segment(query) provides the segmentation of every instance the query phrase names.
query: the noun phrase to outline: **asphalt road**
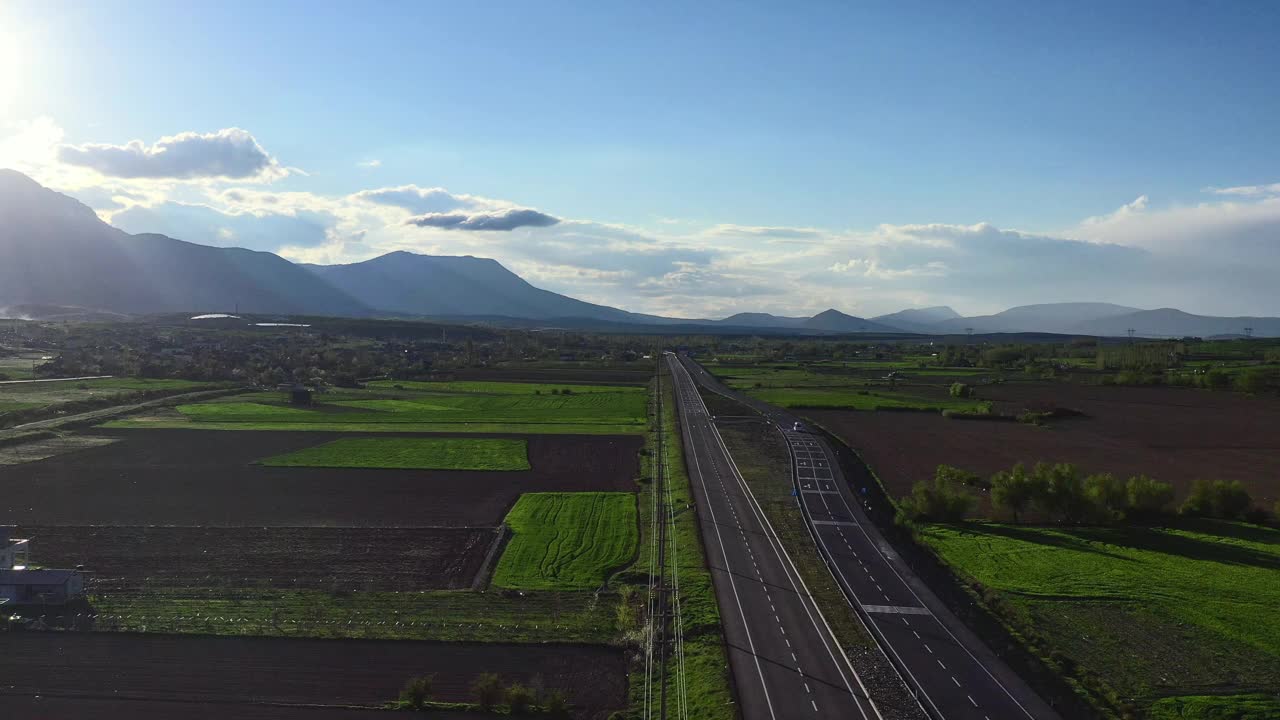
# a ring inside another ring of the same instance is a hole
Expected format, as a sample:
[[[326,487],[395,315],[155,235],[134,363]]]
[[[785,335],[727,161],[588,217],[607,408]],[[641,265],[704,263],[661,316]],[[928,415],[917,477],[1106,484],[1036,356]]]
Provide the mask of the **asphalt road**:
[[[791,718],[882,720],[783,548],[732,461],[689,373],[673,355],[666,355],[673,374],[689,474],[727,642],[730,663],[744,720]]]
[[[853,488],[846,482],[833,453],[822,438],[794,426],[802,420],[775,407],[725,387],[688,358],[682,358],[686,369],[701,385],[751,406],[777,425],[790,445],[794,475],[802,508],[836,578],[885,653],[891,657],[907,685],[930,716],[950,720],[1056,720],[1060,717],[936,599],[894,552],[865,515]]]

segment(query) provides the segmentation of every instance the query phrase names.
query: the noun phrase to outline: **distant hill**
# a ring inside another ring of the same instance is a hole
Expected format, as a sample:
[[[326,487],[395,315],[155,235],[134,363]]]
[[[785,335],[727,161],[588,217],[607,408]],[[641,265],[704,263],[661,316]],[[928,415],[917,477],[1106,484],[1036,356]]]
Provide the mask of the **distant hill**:
[[[364,262],[344,265],[303,265],[307,270],[368,306],[398,314],[424,316],[502,316],[541,319],[577,317],[622,322],[654,322],[668,319],[640,315],[609,307],[585,302],[534,287],[495,260],[468,256],[432,256],[403,252],[394,252]]]
[[[1255,337],[1280,337],[1280,317],[1219,317],[1195,315],[1171,308],[1140,311],[1093,320],[1074,327],[1072,333],[1122,337],[1132,328],[1136,336],[1149,337],[1177,337],[1244,336],[1244,328],[1251,328]]]
[[[878,333],[889,333],[902,332],[900,329],[843,313],[834,309],[828,309],[804,321],[801,325],[803,329],[827,332],[846,333],[857,333],[861,332]]]
[[[797,328],[802,326],[809,318],[801,317],[792,317],[778,316],[767,313],[749,312],[742,312],[725,318],[716,322],[720,324],[741,327]]]
[[[72,306],[93,312],[144,313],[197,310],[228,310],[237,306],[246,311],[273,313],[303,313],[356,316],[368,314],[370,309],[305,270],[273,254],[233,248],[215,248],[188,243],[161,235],[129,235],[102,222],[93,210],[74,199],[48,189],[16,171],[0,170],[0,306]]]
[[[872,321],[914,332],[932,332],[931,326],[937,323],[962,317],[954,310],[946,305],[926,308],[907,309],[894,313],[871,318]]]
[[[1042,332],[1071,334],[1081,325],[1108,317],[1137,312],[1137,308],[1105,303],[1059,303],[1018,306],[993,315],[953,318],[929,325],[932,332],[961,334],[972,328],[975,333]]]

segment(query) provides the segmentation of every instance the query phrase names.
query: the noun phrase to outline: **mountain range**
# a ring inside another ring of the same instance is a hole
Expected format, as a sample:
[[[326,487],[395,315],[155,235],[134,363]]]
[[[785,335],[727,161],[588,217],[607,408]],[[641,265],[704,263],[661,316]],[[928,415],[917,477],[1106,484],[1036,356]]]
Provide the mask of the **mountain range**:
[[[1123,336],[1131,331],[1142,336],[1237,335],[1249,328],[1256,336],[1280,336],[1280,318],[1198,316],[1173,309],[1147,310],[1103,303],[1065,303],[1019,306],[994,315],[963,317],[948,307],[909,309],[868,319],[829,309],[809,318],[744,312],[719,320],[692,320],[641,314],[583,301],[535,287],[492,259],[395,252],[358,263],[339,265],[296,264],[271,253],[199,245],[157,234],[128,234],[103,222],[92,209],[72,198],[49,189],[16,171],[0,169],[0,311],[7,307],[45,308],[45,316],[75,310],[92,317],[187,312],[229,312],[295,315],[425,317],[463,321],[509,321],[581,328],[682,327],[691,332],[760,332],[806,334],[875,333],[916,333],[929,335],[1040,332],[1086,335]]]

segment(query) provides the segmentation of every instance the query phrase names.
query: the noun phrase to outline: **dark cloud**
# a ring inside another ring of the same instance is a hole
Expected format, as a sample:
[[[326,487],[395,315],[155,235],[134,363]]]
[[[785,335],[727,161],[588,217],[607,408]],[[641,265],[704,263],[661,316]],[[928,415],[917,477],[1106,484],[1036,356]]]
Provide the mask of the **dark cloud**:
[[[418,226],[471,231],[508,231],[521,227],[549,227],[560,222],[558,218],[530,209],[513,208],[504,210],[472,213],[430,213],[411,218],[405,223]]]
[[[360,191],[354,195],[355,198],[379,204],[402,208],[417,214],[442,213],[473,205],[473,198],[455,195],[442,188],[421,188],[414,185],[401,186]]]
[[[121,178],[190,179],[215,178],[273,180],[288,174],[246,130],[230,128],[207,134],[189,132],[162,138],[151,147],[136,139],[125,145],[93,144],[59,147],[58,160],[68,164],[91,168],[104,175]]]

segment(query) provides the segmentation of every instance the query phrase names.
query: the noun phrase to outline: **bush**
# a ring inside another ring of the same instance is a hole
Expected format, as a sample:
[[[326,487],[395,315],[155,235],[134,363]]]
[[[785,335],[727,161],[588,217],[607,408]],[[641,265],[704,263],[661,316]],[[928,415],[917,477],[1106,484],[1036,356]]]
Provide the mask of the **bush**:
[[[1094,506],[1085,491],[1085,486],[1076,467],[1068,463],[1049,464],[1042,462],[1036,464],[1031,473],[1032,489],[1032,501],[1041,512],[1048,517],[1057,519],[1063,522],[1075,524],[1086,520],[1093,514]]]
[[[975,499],[964,491],[956,488],[943,477],[937,476],[932,484],[922,481],[915,484],[911,495],[901,498],[899,502],[899,518],[906,521],[952,523],[962,521],[973,505]]]
[[[1114,520],[1124,516],[1128,509],[1128,495],[1126,482],[1113,476],[1109,472],[1086,477],[1084,481],[1084,488],[1085,494],[1093,506],[1094,515],[1103,520]]]
[[[1138,475],[1128,479],[1126,486],[1126,499],[1127,503],[1126,516],[1130,518],[1148,518],[1164,514],[1174,497],[1173,488],[1169,484],[1157,481],[1144,475]]]
[[[956,382],[951,385],[949,392],[952,397],[961,398],[968,398],[973,396],[973,387],[966,383]]]
[[[1179,510],[1183,515],[1224,519],[1238,519],[1251,507],[1252,499],[1239,481],[1229,481],[1217,480],[1212,482],[1196,480],[1188,497]]]
[[[1019,521],[1021,513],[1025,511],[1031,502],[1034,495],[1031,479],[1027,474],[1023,465],[1019,463],[1014,466],[1011,471],[1002,471],[995,474],[990,481],[992,502],[996,507],[1008,510],[1013,514],[1014,523]]]
[[[504,692],[499,676],[492,673],[482,673],[476,678],[471,687],[472,693],[481,709],[486,710],[491,709],[502,701]]]
[[[1231,376],[1222,370],[1212,369],[1202,377],[1204,386],[1210,389],[1218,390],[1227,389],[1231,384]]]
[[[433,692],[433,674],[411,678],[406,682],[400,693],[400,700],[413,709],[420,709],[431,699]]]
[[[526,714],[535,700],[533,691],[526,687],[517,683],[508,687],[505,694],[507,703],[510,709],[511,715]]]
[[[990,489],[990,483],[971,472],[955,467],[943,464],[937,466],[934,479],[949,483],[956,483],[971,487],[986,489]]]

